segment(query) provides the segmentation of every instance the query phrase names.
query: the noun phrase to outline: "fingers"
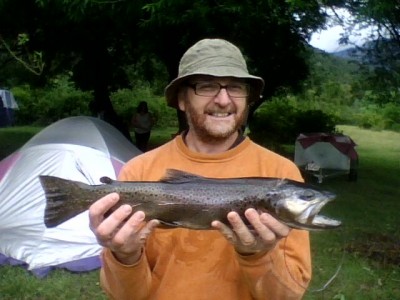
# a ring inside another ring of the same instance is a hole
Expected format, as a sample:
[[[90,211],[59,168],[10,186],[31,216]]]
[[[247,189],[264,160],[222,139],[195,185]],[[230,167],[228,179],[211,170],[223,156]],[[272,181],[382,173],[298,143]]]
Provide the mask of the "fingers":
[[[104,218],[104,214],[119,201],[119,195],[116,193],[112,193],[110,194],[105,196],[91,205],[89,209],[90,228],[91,228],[93,232],[93,229],[97,228]]]
[[[132,208],[128,205],[123,205],[116,210],[99,225],[97,229],[97,235],[99,240],[102,245],[113,249],[114,250],[119,248],[123,246],[126,240],[131,236],[137,234],[143,225],[142,224],[145,218],[145,214],[141,211],[136,212],[131,216],[127,219],[132,212]]]
[[[219,221],[213,221],[211,225],[212,225],[212,227],[220,231],[223,236],[232,244],[235,244],[236,242],[236,238],[235,234],[231,229],[230,227],[223,223]]]
[[[278,238],[283,238],[288,236],[290,232],[291,229],[286,225],[282,223],[269,214],[263,212],[260,216],[260,222],[265,226]]]
[[[134,241],[135,246],[142,244],[144,244],[144,242],[153,230],[159,223],[159,221],[155,220],[145,223],[145,215],[143,211],[138,211],[132,214],[132,206],[125,204],[115,209],[109,216],[105,217],[104,214],[110,210],[119,200],[119,195],[116,193],[112,193],[95,202],[89,209],[89,213],[90,227],[97,239],[100,245],[110,248],[112,250],[117,250],[121,248],[127,248],[126,245],[129,241]]]
[[[231,225],[233,230],[236,234],[244,246],[253,246],[256,241],[255,237],[250,231],[239,215],[235,212],[231,212],[227,214],[228,221],[229,221]]]
[[[280,239],[287,236],[290,232],[290,228],[284,224],[280,222],[270,215],[266,213],[259,214],[255,209],[247,209],[245,212],[245,217],[250,224],[255,229],[251,231],[239,215],[235,212],[228,213],[227,218],[231,226],[231,227],[218,221],[213,221],[212,226],[220,231],[230,243],[234,245],[236,251],[241,254],[249,254],[268,251],[275,247],[275,246]]]
[[[115,247],[123,246],[126,241],[134,238],[138,246],[143,246],[148,237],[151,233],[159,224],[159,220],[151,220],[144,224],[145,215],[142,211],[138,211],[131,216],[115,234],[113,238],[113,243]]]

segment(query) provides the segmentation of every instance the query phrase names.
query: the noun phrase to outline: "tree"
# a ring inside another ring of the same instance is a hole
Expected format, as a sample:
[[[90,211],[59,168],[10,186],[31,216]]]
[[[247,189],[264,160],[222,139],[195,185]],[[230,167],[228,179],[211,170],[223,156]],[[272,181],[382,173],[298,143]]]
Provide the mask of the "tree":
[[[400,6],[398,0],[346,0],[342,1],[336,1],[335,5],[331,7],[334,11],[338,8],[345,8],[353,18],[342,22],[345,27],[346,32],[342,39],[343,43],[349,43],[349,37],[355,30],[355,28],[369,28],[370,33],[369,42],[365,43],[362,47],[358,47],[358,51],[362,54],[364,64],[371,66],[372,73],[368,70],[365,76],[366,78],[365,82],[371,89],[371,87],[382,96],[377,98],[380,103],[384,103],[399,98],[400,92],[398,88],[400,84]],[[395,97],[389,96],[394,93],[398,93]]]
[[[264,77],[267,84],[263,98],[252,107],[252,112],[281,86],[299,88],[299,82],[307,76],[308,72],[304,58],[305,54],[305,46],[311,32],[323,24],[325,16],[321,11],[319,1],[277,0],[205,0],[197,1],[175,0],[141,1],[95,0],[0,0],[0,26],[9,22],[10,31],[2,34],[3,38],[12,41],[18,33],[26,33],[30,40],[25,45],[30,51],[42,52],[45,65],[43,73],[40,77],[44,82],[50,76],[63,70],[72,70],[78,87],[94,91],[95,107],[102,107],[114,115],[109,96],[111,90],[128,84],[121,67],[135,62],[149,55],[155,55],[166,65],[170,79],[176,77],[179,60],[185,50],[196,41],[205,37],[220,37],[228,39],[239,46],[248,58],[250,71]],[[17,8],[29,6],[29,12]]]

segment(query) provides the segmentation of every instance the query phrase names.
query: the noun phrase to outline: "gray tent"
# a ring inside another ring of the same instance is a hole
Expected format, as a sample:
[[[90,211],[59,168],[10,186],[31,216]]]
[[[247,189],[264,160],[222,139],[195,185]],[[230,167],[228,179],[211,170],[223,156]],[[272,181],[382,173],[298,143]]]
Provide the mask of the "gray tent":
[[[21,148],[0,162],[0,264],[23,264],[39,276],[45,276],[51,268],[60,267],[75,271],[87,271],[100,267],[98,255],[101,249],[89,228],[89,223],[87,211],[54,228],[46,228],[44,224],[44,215],[45,201],[44,192],[38,178],[39,175],[50,175],[83,182],[89,184],[100,184],[99,180],[103,175],[115,179],[124,163],[141,152],[117,130],[102,120],[90,117],[71,117],[59,121],[42,130],[30,140]]]

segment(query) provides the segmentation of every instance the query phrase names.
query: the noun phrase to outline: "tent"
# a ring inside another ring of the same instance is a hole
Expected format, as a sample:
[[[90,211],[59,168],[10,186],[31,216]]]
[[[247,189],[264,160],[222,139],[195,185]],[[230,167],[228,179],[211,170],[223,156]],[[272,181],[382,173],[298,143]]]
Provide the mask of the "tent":
[[[356,145],[352,139],[348,136],[340,134],[314,133],[309,134],[300,134],[297,138],[295,144],[295,156],[294,160],[297,166],[307,174],[309,174],[317,178],[320,184],[324,178],[347,174],[352,181],[357,180],[357,173],[358,155],[355,149]]]
[[[71,117],[59,121],[47,127],[34,136],[21,148],[0,162],[0,264],[16,264],[23,265],[40,277],[45,276],[52,268],[60,267],[75,271],[89,271],[97,268],[101,265],[98,256],[101,249],[89,227],[89,223],[87,211],[54,228],[46,228],[43,220],[44,216],[45,202],[44,192],[38,179],[38,175],[51,175],[84,182],[90,184],[100,184],[99,180],[103,175],[115,179],[124,163],[141,152],[113,127],[102,120],[90,117]]]
[[[18,106],[12,93],[8,90],[0,89],[0,127],[5,127],[12,126],[14,123],[14,111],[18,109]]]

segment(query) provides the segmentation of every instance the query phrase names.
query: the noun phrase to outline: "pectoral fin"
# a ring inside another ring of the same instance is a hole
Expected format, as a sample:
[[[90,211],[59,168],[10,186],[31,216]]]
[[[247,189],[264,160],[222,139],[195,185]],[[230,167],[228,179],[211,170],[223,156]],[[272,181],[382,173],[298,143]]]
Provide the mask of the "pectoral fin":
[[[168,222],[160,220],[159,221],[161,225],[161,226],[170,227],[177,228],[182,227],[180,228],[185,227],[184,225],[178,222]]]

